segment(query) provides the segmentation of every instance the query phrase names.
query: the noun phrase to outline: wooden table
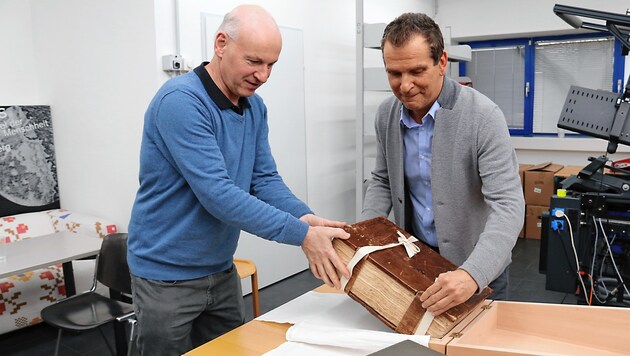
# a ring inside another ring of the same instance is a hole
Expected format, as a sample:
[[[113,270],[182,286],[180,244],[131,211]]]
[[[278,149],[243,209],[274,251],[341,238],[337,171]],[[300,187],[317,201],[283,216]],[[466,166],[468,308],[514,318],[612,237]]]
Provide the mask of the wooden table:
[[[288,328],[293,324],[285,323],[281,324],[277,323],[253,320],[185,354],[187,356],[202,356],[219,355],[242,356],[258,356],[274,349],[286,341],[285,335]],[[431,339],[429,345],[431,349],[444,353],[448,342],[452,338],[446,337],[442,339]],[[324,285],[315,289],[313,291],[328,293],[343,293],[333,288]]]
[[[217,355],[246,356],[257,356],[274,349],[286,341],[285,335],[287,330],[293,324],[285,323],[277,323],[253,320],[185,354],[187,356]],[[324,285],[314,290],[320,292],[341,293],[342,292]]]
[[[13,242],[6,245],[6,253],[7,257],[6,262],[0,263],[0,278],[6,277],[61,263],[63,264],[63,269],[66,286],[66,291],[68,296],[76,294],[76,290],[72,265],[72,261],[97,255],[99,253],[102,241],[101,239],[69,232],[61,232]]]
[[[244,325],[225,334],[220,337],[205,344],[185,354],[187,356],[215,355],[248,356],[257,356],[274,349],[286,341],[285,336],[286,332],[291,325],[287,323],[283,324],[252,320]]]

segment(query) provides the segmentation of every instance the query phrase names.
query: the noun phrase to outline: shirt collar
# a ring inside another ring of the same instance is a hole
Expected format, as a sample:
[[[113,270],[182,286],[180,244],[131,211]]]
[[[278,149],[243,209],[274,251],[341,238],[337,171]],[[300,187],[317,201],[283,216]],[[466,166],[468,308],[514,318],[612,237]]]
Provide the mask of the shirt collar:
[[[238,105],[234,105],[218,87],[209,74],[205,67],[210,62],[204,62],[194,69],[195,74],[199,77],[210,98],[216,103],[221,110],[230,109],[242,116],[245,109],[250,108],[250,103],[246,97],[239,97]]]
[[[401,106],[401,111],[400,120],[402,124],[408,128],[419,126],[421,125],[411,118],[407,109],[403,106]],[[435,120],[435,115],[437,110],[441,108],[441,105],[436,100],[422,119],[422,123],[425,123],[427,119]]]

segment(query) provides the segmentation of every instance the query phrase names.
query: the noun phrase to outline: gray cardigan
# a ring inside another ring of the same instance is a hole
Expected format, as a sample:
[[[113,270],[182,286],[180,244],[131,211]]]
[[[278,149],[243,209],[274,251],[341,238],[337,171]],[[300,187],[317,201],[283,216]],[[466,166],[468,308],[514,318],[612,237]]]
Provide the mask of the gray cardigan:
[[[506,121],[499,107],[486,97],[474,89],[461,85],[446,76],[438,101],[442,107],[436,113],[432,152],[431,179],[436,232],[440,253],[452,262],[468,272],[482,289],[493,281],[511,262],[511,252],[523,224],[524,202],[518,171],[518,165],[515,152],[511,144]],[[392,96],[380,104],[375,121],[377,144],[376,163],[366,192],[361,220],[388,215],[393,207],[395,223],[412,232],[410,220],[412,207],[407,192],[403,169],[403,143],[400,119],[401,102]]]

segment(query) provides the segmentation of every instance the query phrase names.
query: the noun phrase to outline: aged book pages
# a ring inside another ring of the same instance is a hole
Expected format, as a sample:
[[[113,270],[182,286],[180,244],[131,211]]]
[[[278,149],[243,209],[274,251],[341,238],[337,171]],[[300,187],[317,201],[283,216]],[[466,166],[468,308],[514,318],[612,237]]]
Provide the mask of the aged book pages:
[[[425,311],[422,307],[419,297],[434,281],[439,274],[456,269],[455,265],[421,242],[415,242],[421,251],[410,259],[403,246],[399,246],[371,253],[355,266],[352,277],[346,285],[345,292],[395,331],[405,334],[414,334]],[[334,239],[333,246],[346,265],[358,248],[365,246],[381,246],[398,242],[398,230],[407,237],[411,235],[384,217],[380,217],[350,225],[344,229],[352,235],[348,240]],[[452,308],[434,319],[429,328],[427,333],[433,337],[440,338],[444,336],[492,292],[486,287],[481,293],[473,295],[468,301]]]

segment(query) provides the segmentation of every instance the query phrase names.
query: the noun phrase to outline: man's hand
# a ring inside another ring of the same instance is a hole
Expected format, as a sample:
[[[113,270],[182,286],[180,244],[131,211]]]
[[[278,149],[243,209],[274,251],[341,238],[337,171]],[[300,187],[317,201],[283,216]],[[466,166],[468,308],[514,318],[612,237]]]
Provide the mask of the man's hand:
[[[447,272],[439,275],[434,284],[427,288],[419,299],[423,302],[421,306],[436,317],[449,309],[466,301],[474,294],[478,287],[475,281],[465,270],[459,269]]]
[[[300,217],[300,220],[305,222],[309,224],[311,226],[321,226],[336,227],[340,228],[345,226],[347,224],[344,222],[330,220],[317,216],[313,214],[307,214]]]
[[[343,230],[344,229],[322,226],[310,226],[302,245],[302,248],[309,262],[310,268],[315,277],[322,280],[329,286],[341,289],[339,274],[349,278],[350,274],[347,268],[332,246],[332,239],[336,238],[347,239],[351,235]],[[331,221],[319,218],[323,221],[330,223]]]

